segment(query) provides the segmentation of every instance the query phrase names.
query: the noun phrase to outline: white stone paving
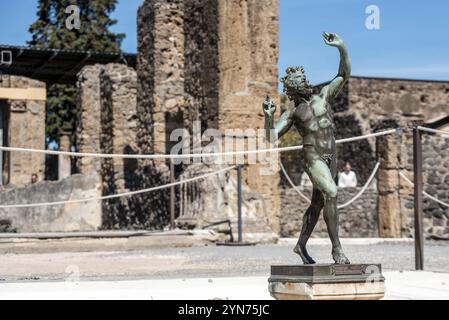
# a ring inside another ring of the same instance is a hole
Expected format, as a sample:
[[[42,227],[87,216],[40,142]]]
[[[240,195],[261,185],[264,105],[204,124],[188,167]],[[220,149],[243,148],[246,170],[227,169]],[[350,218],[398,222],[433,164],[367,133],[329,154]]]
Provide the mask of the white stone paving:
[[[232,278],[213,278],[154,280],[113,281],[102,281],[76,282],[76,278],[66,282],[36,282],[0,283],[0,299],[42,299],[46,300],[61,299],[120,299],[157,300],[163,299],[190,300],[220,299],[265,300],[271,299],[268,290],[267,277],[234,277]],[[385,272],[387,292],[386,299],[449,299],[449,274],[443,273],[419,272]]]

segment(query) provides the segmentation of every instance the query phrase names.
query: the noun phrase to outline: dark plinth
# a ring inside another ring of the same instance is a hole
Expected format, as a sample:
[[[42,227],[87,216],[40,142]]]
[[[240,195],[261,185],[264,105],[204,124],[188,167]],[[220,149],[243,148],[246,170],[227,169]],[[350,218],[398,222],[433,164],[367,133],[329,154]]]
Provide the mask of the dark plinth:
[[[333,283],[354,282],[383,281],[385,280],[381,273],[382,271],[380,264],[356,264],[344,265],[319,264],[315,265],[287,265],[271,266],[271,277],[269,278],[269,282],[279,281],[298,282],[314,284],[317,283]]]
[[[309,300],[350,299],[380,299],[384,297],[385,291],[385,279],[382,274],[381,264],[358,264],[342,265],[322,264],[320,265],[280,265],[271,267],[271,276],[268,281],[270,294],[277,299],[282,300]]]

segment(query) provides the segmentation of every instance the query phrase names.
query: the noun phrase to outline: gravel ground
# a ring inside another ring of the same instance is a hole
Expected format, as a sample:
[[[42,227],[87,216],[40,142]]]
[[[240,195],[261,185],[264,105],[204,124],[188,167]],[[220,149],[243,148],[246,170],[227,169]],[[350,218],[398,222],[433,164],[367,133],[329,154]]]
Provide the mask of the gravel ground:
[[[6,254],[0,255],[0,281],[35,281],[62,280],[79,273],[81,280],[116,280],[178,278],[223,277],[252,276],[268,276],[271,264],[296,264],[300,262],[298,257],[292,253],[292,245],[259,245],[246,247],[228,247],[214,246],[183,248],[150,249],[142,251],[32,254]],[[366,245],[345,245],[344,250],[353,263],[381,263],[385,271],[414,270],[414,248],[412,243],[381,243]],[[449,242],[427,242],[425,248],[425,271],[449,273]],[[309,245],[309,252],[319,263],[331,263],[330,246],[326,245]]]

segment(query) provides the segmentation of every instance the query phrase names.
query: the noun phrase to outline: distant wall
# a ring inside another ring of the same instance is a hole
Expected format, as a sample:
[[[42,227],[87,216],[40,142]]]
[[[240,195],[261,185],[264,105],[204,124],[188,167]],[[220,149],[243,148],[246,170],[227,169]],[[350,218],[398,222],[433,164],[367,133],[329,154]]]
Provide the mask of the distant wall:
[[[368,188],[364,194],[351,205],[345,208],[339,209],[340,221],[340,236],[345,237],[378,237],[377,198],[377,190],[373,182],[374,187]],[[291,188],[283,188],[281,191],[281,205],[282,209],[281,224],[281,237],[298,237],[302,226],[302,219],[309,205],[303,198],[301,198],[295,190]],[[338,203],[343,204],[350,200],[359,192],[361,188],[339,188]],[[328,237],[326,226],[322,213],[320,219],[311,237]],[[311,199],[311,190],[309,187],[299,189]]]
[[[423,180],[424,190],[429,194],[446,203],[449,203],[449,138],[445,138],[439,135],[430,135],[423,132]],[[445,238],[449,239],[449,208],[446,207],[426,197],[423,198],[424,224],[424,232],[427,237]],[[401,210],[402,214],[402,228],[404,236],[414,236],[414,214],[413,189],[405,181],[401,180],[400,185]],[[403,172],[413,181],[413,159],[412,148],[407,148],[403,151],[406,155]],[[411,144],[411,135],[408,135],[408,140]]]
[[[11,229],[15,229],[18,232],[60,232],[93,231],[98,229],[101,225],[101,202],[97,201],[92,202],[31,208],[16,208],[0,209],[0,220],[5,220],[11,223]],[[101,196],[101,189],[98,175],[93,174],[91,175],[75,175],[61,181],[53,182],[40,182],[36,184],[20,188],[2,189],[0,192],[0,203],[3,205],[14,204],[21,204],[64,201],[72,199],[79,199],[96,197]]]

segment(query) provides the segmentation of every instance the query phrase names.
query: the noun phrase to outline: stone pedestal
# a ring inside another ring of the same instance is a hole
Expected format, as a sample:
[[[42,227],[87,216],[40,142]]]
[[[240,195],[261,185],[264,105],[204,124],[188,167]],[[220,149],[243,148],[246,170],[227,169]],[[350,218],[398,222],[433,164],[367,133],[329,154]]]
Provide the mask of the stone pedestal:
[[[325,264],[321,265],[272,266],[269,281],[269,291],[272,296],[278,300],[378,300],[383,298],[385,294],[385,279],[382,275],[381,270],[381,265],[356,264],[346,265],[338,265]]]

